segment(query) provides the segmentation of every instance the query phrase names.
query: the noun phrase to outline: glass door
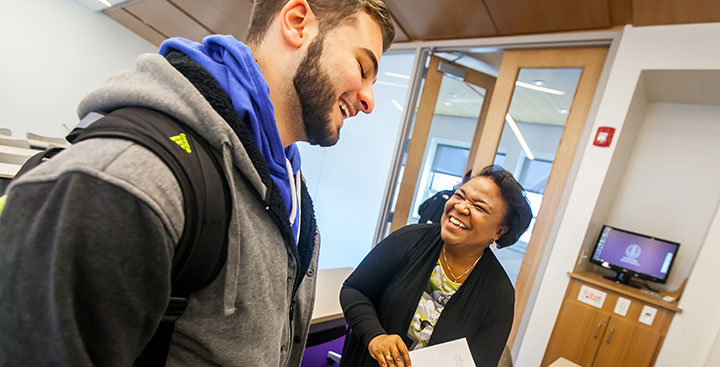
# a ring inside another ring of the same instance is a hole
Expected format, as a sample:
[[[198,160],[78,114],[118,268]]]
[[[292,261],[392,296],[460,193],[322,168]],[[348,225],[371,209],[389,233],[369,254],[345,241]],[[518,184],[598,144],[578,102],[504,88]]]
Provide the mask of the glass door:
[[[578,48],[574,49],[515,50],[505,52],[483,128],[479,135],[478,149],[471,161],[474,172],[491,163],[499,164],[514,175],[527,191],[534,217],[530,227],[515,245],[494,251],[516,287],[515,319],[508,343],[512,345],[524,313],[557,210],[587,117],[607,52],[607,48]]]
[[[398,183],[393,196],[389,215],[382,230],[383,237],[393,231],[408,224],[417,223],[420,217],[419,208],[423,202],[434,195],[453,188],[462,178],[471,165],[470,157],[474,156],[477,149],[475,136],[482,130],[480,121],[484,121],[495,81],[493,76],[436,56],[430,56],[427,72],[410,140],[404,146]]]
[[[534,217],[528,229],[515,245],[495,251],[496,255],[505,269],[512,282],[516,284],[519,273],[543,199],[544,194],[581,74],[583,68],[520,68],[518,74],[509,108],[506,115],[500,140],[493,163],[502,166],[514,175],[524,188],[529,199]]]

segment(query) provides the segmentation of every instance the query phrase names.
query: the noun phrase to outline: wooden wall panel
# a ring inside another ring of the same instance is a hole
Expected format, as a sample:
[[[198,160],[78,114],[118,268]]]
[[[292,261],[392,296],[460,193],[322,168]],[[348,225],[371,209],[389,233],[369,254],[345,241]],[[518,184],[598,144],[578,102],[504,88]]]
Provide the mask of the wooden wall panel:
[[[479,37],[497,35],[497,31],[482,1],[474,0],[385,0],[400,25],[407,33],[408,37],[413,40],[426,40]]]
[[[484,0],[499,32],[502,35],[545,32],[609,27],[611,24],[608,0],[585,0],[581,1],[573,0]]]
[[[714,22],[720,21],[720,1],[716,0],[633,0],[632,4],[633,10],[633,24],[637,26],[691,23]]]
[[[211,33],[208,29],[195,21],[182,10],[166,0],[145,0],[130,3],[123,8],[142,21],[168,37],[173,37],[177,36],[186,38],[195,41],[201,41],[203,37]]]
[[[206,0],[202,1],[192,0],[169,0],[175,5],[196,20],[196,22],[202,25],[213,33],[233,35],[236,39],[244,41],[249,23],[251,13],[253,4],[252,0]]]
[[[590,29],[601,29],[628,24],[637,26],[709,22],[720,22],[720,0],[584,0],[580,2],[573,0],[386,0],[392,13],[396,31],[396,42],[468,38]],[[199,41],[205,36],[213,33],[230,34],[244,41],[250,16],[253,0],[135,0],[123,6],[124,12],[116,8],[105,13],[149,41],[157,45],[159,38],[180,36]]]
[[[395,37],[394,42],[406,42],[410,41],[410,39],[403,29],[399,25],[397,21],[393,15],[393,22],[395,30]]]
[[[146,24],[123,8],[115,8],[103,13],[116,21],[154,45],[159,46],[162,41],[167,38],[166,36],[150,26]]]
[[[610,20],[612,25],[618,26],[622,26],[628,24],[632,24],[632,0],[609,0],[609,4]]]

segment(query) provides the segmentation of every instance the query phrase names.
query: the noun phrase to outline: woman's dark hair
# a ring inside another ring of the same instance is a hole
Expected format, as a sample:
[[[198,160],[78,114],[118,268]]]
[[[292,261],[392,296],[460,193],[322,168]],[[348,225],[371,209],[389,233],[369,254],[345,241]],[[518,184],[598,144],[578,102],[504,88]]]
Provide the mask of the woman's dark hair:
[[[501,194],[506,206],[506,212],[503,220],[503,224],[509,227],[508,231],[496,241],[498,248],[506,247],[515,243],[518,239],[527,229],[532,218],[532,212],[523,188],[516,180],[510,172],[497,165],[491,165],[484,168],[478,173],[473,175],[472,178],[481,177],[486,177],[490,179],[499,187]]]

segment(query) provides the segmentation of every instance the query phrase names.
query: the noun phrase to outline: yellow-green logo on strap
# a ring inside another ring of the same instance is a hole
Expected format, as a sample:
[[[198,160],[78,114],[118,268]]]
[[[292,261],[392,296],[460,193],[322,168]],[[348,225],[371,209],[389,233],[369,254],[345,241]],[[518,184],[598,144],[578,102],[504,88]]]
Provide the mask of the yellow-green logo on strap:
[[[182,133],[178,135],[170,137],[170,139],[178,145],[184,150],[188,153],[192,153],[190,146],[185,134],[183,133]]]

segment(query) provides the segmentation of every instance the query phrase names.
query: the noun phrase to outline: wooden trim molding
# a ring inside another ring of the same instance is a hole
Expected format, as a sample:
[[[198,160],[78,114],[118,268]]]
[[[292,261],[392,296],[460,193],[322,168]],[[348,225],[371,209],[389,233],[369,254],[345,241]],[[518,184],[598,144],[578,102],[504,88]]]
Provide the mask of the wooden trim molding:
[[[486,91],[480,113],[477,121],[476,128],[474,133],[471,147],[466,165],[465,171],[473,169],[473,158],[476,154],[479,146],[480,137],[483,131],[494,89],[497,78],[490,75],[478,72],[474,72],[467,75],[466,81],[473,84],[483,87]]]
[[[443,74],[437,71],[437,66],[440,60],[439,58],[431,55],[427,74],[416,118],[412,132],[410,144],[408,151],[406,163],[398,195],[396,199],[396,205],[390,230],[392,232],[406,225],[410,210],[422,163],[424,152],[433,118],[440,88]]]

